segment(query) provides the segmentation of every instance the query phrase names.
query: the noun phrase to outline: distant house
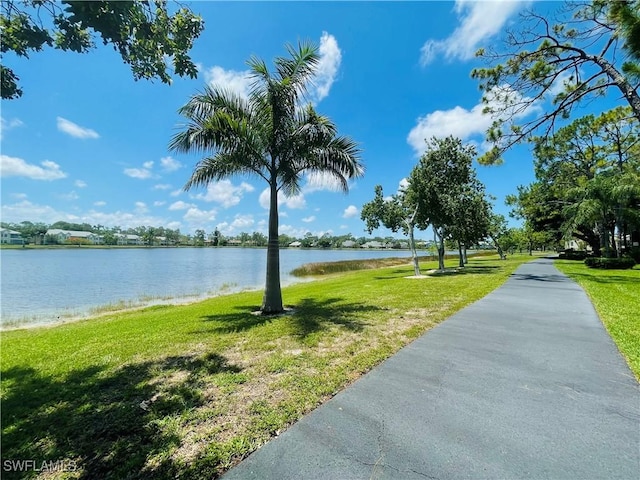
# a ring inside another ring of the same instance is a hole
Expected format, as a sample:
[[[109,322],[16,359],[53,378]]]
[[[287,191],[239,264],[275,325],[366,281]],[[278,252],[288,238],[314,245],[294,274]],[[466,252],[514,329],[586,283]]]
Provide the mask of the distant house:
[[[21,245],[25,242],[20,232],[15,231],[4,228],[0,228],[0,236],[1,240],[0,243],[5,244]]]
[[[343,248],[353,248],[358,247],[358,245],[355,241],[349,240],[345,241],[341,244],[342,249]]]
[[[103,240],[101,236],[92,232],[84,231],[77,231],[57,229],[49,229],[46,233],[46,237],[52,237],[59,243],[65,243],[84,242],[92,244],[102,244]]]
[[[166,246],[171,245],[171,242],[164,236],[156,236],[155,239],[156,243],[161,246]],[[211,243],[206,240],[205,239],[205,244],[209,243]]]
[[[132,234],[128,234],[116,233],[115,236],[117,240],[117,245],[128,245],[126,246],[135,245],[143,245],[142,238],[138,235]]]
[[[300,241],[295,241],[291,243],[290,242],[289,247],[301,247],[301,245],[302,245]]]
[[[362,248],[376,248],[380,249],[381,248],[385,248],[385,244],[381,243],[383,242],[375,241],[369,241],[362,245]]]

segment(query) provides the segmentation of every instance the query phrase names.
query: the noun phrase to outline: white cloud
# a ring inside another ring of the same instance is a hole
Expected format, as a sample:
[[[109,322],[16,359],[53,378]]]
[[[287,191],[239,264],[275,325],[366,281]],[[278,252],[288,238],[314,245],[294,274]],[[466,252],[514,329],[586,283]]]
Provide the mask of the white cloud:
[[[243,97],[247,98],[251,89],[251,85],[253,81],[250,76],[250,70],[242,71],[226,70],[218,65],[205,70],[204,75],[206,82],[213,86],[216,86],[223,89],[231,91]]]
[[[233,185],[230,180],[221,180],[221,181],[210,183],[208,184],[206,193],[196,195],[195,198],[209,202],[215,202],[221,204],[225,209],[238,204],[241,200],[244,193],[254,191],[254,187],[248,183],[244,182],[237,186]]]
[[[5,118],[0,116],[0,139],[3,138],[4,132],[17,127],[23,126],[25,124],[21,120],[17,118],[13,118],[10,120],[5,120]]]
[[[67,174],[62,171],[59,165],[54,162],[47,160],[41,162],[40,166],[28,163],[24,160],[16,157],[12,157],[2,154],[0,157],[0,176],[5,177],[17,176],[18,177],[26,177],[35,180],[44,180],[49,181],[67,177]]]
[[[28,195],[24,193],[14,193],[10,195],[13,197],[13,198],[22,200],[28,198]]]
[[[182,192],[182,190],[180,189],[178,189],[171,192],[170,191],[170,196],[171,196],[175,197],[180,195]]]
[[[160,159],[160,163],[162,167],[163,170],[167,172],[172,172],[177,170],[181,168],[182,164],[178,161],[169,156],[170,157],[164,157]]]
[[[359,213],[359,211],[357,207],[353,205],[350,205],[344,210],[343,214],[343,218],[352,218],[356,217]]]
[[[59,195],[60,198],[67,201],[73,201],[78,199],[79,198],[78,194],[74,191],[71,191],[70,193],[64,194]]]
[[[286,197],[282,192],[278,192],[278,206],[285,206],[290,209],[303,209],[306,205],[306,201],[303,194],[299,194],[291,197]],[[268,210],[270,207],[270,191],[267,187],[260,195],[259,199],[259,203],[261,207]]]
[[[217,212],[215,209],[207,210],[201,210],[196,207],[193,207],[188,209],[184,216],[184,220],[192,224],[194,228],[203,227],[214,221],[216,217]]]
[[[437,110],[418,119],[417,124],[410,132],[407,139],[408,143],[413,147],[417,154],[423,153],[426,147],[425,140],[429,140],[433,137],[442,138],[450,135],[465,140],[474,135],[483,134],[492,123],[491,116],[483,114],[484,104],[478,104],[470,110],[457,106],[449,110]]]
[[[342,59],[342,54],[335,37],[327,32],[323,32],[320,40],[319,51],[319,60],[316,72],[312,81],[313,86],[311,87],[310,92],[312,99],[315,103],[319,102],[328,95],[337,75]]]
[[[342,59],[342,54],[335,37],[327,32],[323,32],[320,39],[319,48],[319,60],[316,71],[308,90],[310,98],[314,103],[318,103],[328,95],[337,75]],[[214,66],[204,71],[205,81],[211,85],[233,92],[244,98],[248,98],[253,81],[250,70],[239,71],[227,70],[220,66]]]
[[[167,203],[164,201],[155,201],[153,205],[155,206],[153,207],[159,207],[164,205]]]
[[[549,88],[547,93],[553,97],[564,91],[568,86],[575,87],[576,81],[576,77],[574,73],[570,71],[565,71],[560,74]]]
[[[152,169],[154,162],[152,161],[147,161],[143,163],[143,167],[146,169]]]
[[[73,214],[68,212],[57,210],[48,205],[39,205],[26,200],[13,204],[2,204],[0,213],[4,222],[18,222],[28,219],[33,222],[53,223],[57,221],[66,221],[76,223],[102,224],[109,227],[118,225],[123,228],[132,228],[142,225],[163,225],[168,228],[181,228],[179,222],[170,222],[165,218],[151,216],[144,213],[135,212],[104,212],[93,210],[79,214]],[[104,206],[106,202],[94,202],[94,206]]]
[[[295,227],[287,224],[284,224],[279,226],[279,233],[290,236],[296,238],[302,238],[308,231],[308,229],[304,228]]]
[[[177,201],[170,205],[168,209],[171,211],[186,210],[192,208],[196,208],[197,206],[193,204],[184,202],[185,201]]]
[[[41,205],[35,204],[26,200],[13,204],[1,204],[1,216],[4,222],[20,222],[26,219],[33,222],[38,222],[51,223],[62,220],[67,221],[76,221],[79,217],[58,211],[47,205]]]
[[[306,183],[302,189],[303,193],[308,194],[317,191],[334,191],[332,192],[342,191],[342,186],[336,177],[325,172],[313,172],[306,175]]]
[[[85,181],[81,180],[76,180],[74,183],[74,185],[78,188],[83,188],[87,187],[87,183]]]
[[[487,106],[498,109],[511,105],[514,106],[502,117],[506,119],[509,115],[513,115],[514,119],[519,120],[540,110],[536,103],[526,109],[519,111],[517,106],[528,100],[515,91],[511,90],[507,87],[496,87],[493,91],[487,94],[488,104],[480,102],[469,110],[459,106],[453,108],[449,110],[437,110],[419,118],[416,126],[408,133],[407,141],[414,149],[418,155],[424,152],[426,145],[425,140],[429,140],[433,137],[442,138],[451,135],[465,141],[476,135],[484,135],[496,117],[482,112]]]
[[[136,202],[135,203],[135,213],[140,214],[144,214],[148,212],[148,208],[146,204],[144,202],[138,201]]]
[[[454,59],[467,60],[474,57],[476,51],[492,37],[499,33],[510,17],[523,8],[528,2],[508,0],[478,1],[474,0],[456,0],[455,10],[460,20],[460,24],[446,40],[428,40],[421,49],[421,64],[425,66],[432,62],[438,55],[444,55],[448,60]]]
[[[169,184],[158,184],[153,187],[153,190],[168,190],[172,188],[173,187]]]
[[[102,206],[105,206],[107,203],[104,201],[97,201],[92,205],[100,207]]]
[[[127,168],[122,172],[126,175],[132,178],[143,179],[148,179],[153,176],[152,172],[146,168]]]
[[[314,215],[308,217],[302,218],[302,222],[309,223],[314,222],[316,218],[317,217],[313,216]]]
[[[3,129],[7,129],[19,127],[24,125],[24,124],[21,120],[17,118],[13,118],[10,120],[5,120],[4,117],[0,117],[0,128]]]
[[[57,117],[57,126],[58,130],[67,134],[73,137],[83,139],[96,139],[100,137],[97,132],[89,128],[82,127],[68,120],[61,117]]]
[[[254,219],[252,215],[236,215],[233,221],[229,226],[235,231],[240,231],[252,227],[255,223]]]

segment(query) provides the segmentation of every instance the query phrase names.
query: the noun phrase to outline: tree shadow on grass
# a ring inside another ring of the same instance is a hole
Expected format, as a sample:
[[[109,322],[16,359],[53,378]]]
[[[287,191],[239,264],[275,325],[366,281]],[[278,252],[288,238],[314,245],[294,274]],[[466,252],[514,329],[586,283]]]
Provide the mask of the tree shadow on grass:
[[[338,326],[350,331],[357,332],[362,331],[368,323],[362,320],[362,315],[368,313],[383,310],[378,306],[361,303],[345,303],[343,299],[337,298],[330,298],[319,300],[308,298],[304,298],[295,307],[295,313],[290,317],[295,326],[294,334],[304,338],[312,334],[326,329],[333,325]]]
[[[495,273],[500,270],[501,266],[468,265],[463,268],[455,267],[448,267],[443,271],[432,271],[428,273],[423,269],[421,269],[422,275],[426,277],[436,277],[453,276],[473,274],[488,274]],[[375,280],[389,280],[414,275],[413,268],[409,269],[395,270],[390,275],[384,276],[376,276]]]
[[[266,324],[279,317],[279,315],[261,315],[259,312],[260,307],[256,305],[252,306],[245,305],[241,306],[236,306],[231,313],[201,316],[203,321],[219,324],[218,326],[206,326],[193,331],[192,333],[199,334],[212,332],[224,334],[235,333],[239,333]]]
[[[203,403],[202,390],[205,386],[207,376],[218,373],[239,372],[239,367],[228,364],[224,357],[211,353],[200,357],[181,356],[123,366],[112,372],[99,365],[72,371],[66,375],[53,377],[41,374],[31,367],[14,367],[2,371],[3,388],[2,413],[2,479],[29,478],[37,473],[32,469],[28,472],[7,468],[7,460],[33,460],[39,469],[45,461],[77,471],[73,478],[92,479],[169,479],[178,477],[182,467],[173,463],[170,453],[180,444],[180,437],[168,425],[182,414]],[[147,464],[150,458],[154,459],[152,468]]]
[[[212,332],[221,334],[242,332],[261,326],[284,316],[291,325],[292,334],[303,338],[314,333],[328,328],[332,325],[336,325],[351,331],[360,331],[368,324],[361,319],[362,314],[383,309],[379,307],[361,303],[346,303],[340,298],[331,298],[319,300],[310,298],[304,298],[282,315],[260,315],[255,313],[258,308],[246,306],[236,307],[236,311],[228,314],[204,316],[203,321],[215,324],[208,328],[200,329],[194,333]]]
[[[631,276],[609,275],[599,275],[596,273],[592,274],[571,273],[570,277],[577,279],[594,282],[602,284],[609,284],[632,285],[640,287],[640,276],[635,278]]]

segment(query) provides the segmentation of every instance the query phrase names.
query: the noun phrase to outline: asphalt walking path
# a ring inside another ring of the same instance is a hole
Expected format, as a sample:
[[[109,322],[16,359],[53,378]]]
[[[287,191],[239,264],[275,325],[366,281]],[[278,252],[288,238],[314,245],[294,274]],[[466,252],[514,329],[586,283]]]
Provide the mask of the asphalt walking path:
[[[602,325],[584,290],[554,267],[551,260],[539,259],[521,266],[503,286],[434,328],[254,453],[223,477],[227,479],[484,479],[640,479],[640,390],[634,377]]]

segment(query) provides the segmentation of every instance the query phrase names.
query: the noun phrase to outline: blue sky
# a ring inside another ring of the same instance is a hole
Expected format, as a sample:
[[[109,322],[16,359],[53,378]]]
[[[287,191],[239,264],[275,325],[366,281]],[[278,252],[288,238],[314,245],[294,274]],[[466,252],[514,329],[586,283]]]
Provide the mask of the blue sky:
[[[321,71],[310,94],[319,112],[332,118],[340,132],[359,142],[367,174],[352,183],[348,196],[308,183],[300,196],[280,201],[280,232],[299,237],[306,233],[366,236],[360,216],[361,206],[373,197],[375,184],[382,184],[386,195],[395,193],[401,180],[411,171],[424,147],[424,138],[453,134],[482,148],[483,132],[491,121],[481,114],[479,83],[470,78],[470,71],[479,64],[472,55],[478,47],[496,43],[503,31],[517,21],[517,12],[531,4],[510,2],[458,2],[293,2],[271,3],[227,2],[195,2],[189,5],[205,19],[205,30],[190,54],[201,70],[198,80],[176,78],[170,87],[159,82],[134,81],[130,70],[111,47],[100,46],[87,55],[45,49],[27,59],[4,58],[21,79],[24,95],[18,100],[2,101],[2,222],[29,221],[51,223],[60,220],[126,228],[142,225],[178,228],[185,234],[202,227],[208,234],[216,228],[226,235],[265,230],[268,215],[264,180],[249,177],[224,180],[204,189],[185,192],[181,190],[199,157],[170,153],[166,146],[182,121],[176,110],[209,81],[245,92],[248,86],[245,62],[253,53],[269,62],[286,51],[283,45],[309,39],[321,46]],[[496,211],[507,215],[503,197],[533,180],[532,162],[527,147],[519,147],[505,155],[505,165],[477,168],[479,176],[496,200]],[[381,229],[373,234],[387,235],[388,231]],[[546,3],[544,9],[560,5]]]

